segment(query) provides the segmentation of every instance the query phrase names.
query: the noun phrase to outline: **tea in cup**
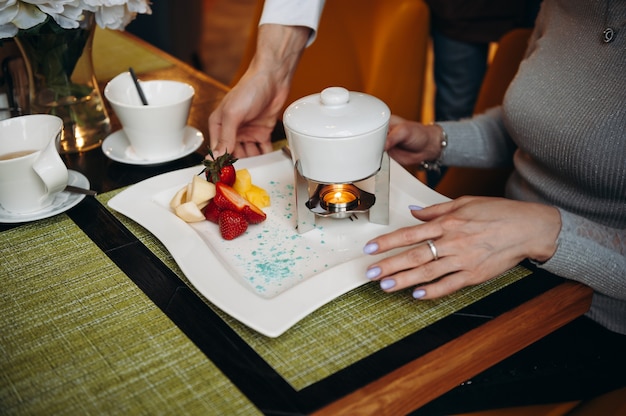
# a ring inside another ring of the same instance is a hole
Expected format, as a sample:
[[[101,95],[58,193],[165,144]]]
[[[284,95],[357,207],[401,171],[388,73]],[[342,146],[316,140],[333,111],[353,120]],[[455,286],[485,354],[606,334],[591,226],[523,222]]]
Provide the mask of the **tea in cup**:
[[[195,93],[194,88],[188,84],[182,82],[166,80],[158,80],[138,81],[147,101],[147,105],[143,104],[130,72],[124,72],[111,80],[104,89],[104,94],[120,121],[124,132],[137,157],[147,160],[159,160],[180,154],[184,148],[184,135],[192,99]]]
[[[0,121],[0,207],[13,214],[26,214],[44,209],[51,204],[56,194],[64,190],[68,181],[68,171],[57,150],[57,142],[60,138],[63,125],[62,119],[56,116],[44,114],[37,114],[11,118]]]

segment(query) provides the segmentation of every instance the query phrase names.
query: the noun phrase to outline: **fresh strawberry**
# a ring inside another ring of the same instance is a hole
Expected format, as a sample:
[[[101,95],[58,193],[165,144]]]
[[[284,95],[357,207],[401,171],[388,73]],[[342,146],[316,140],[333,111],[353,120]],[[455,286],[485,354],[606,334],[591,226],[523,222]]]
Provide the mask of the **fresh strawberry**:
[[[208,152],[210,159],[206,158],[203,162],[205,166],[204,170],[207,180],[213,183],[223,182],[231,186],[233,185],[236,179],[236,170],[233,165],[238,159],[227,152],[224,154],[216,158],[213,155],[212,151],[208,148]]]
[[[266,219],[266,214],[259,208],[247,200],[242,196],[233,188],[221,182],[217,182],[216,185],[216,194],[213,200],[217,206],[223,210],[231,210],[243,214],[248,222],[252,224],[260,223]]]
[[[243,234],[248,229],[248,222],[242,214],[231,210],[224,210],[220,212],[218,220],[219,228],[222,237],[226,240],[231,240]]]
[[[218,224],[218,220],[221,209],[216,205],[214,200],[212,199],[211,199],[206,207],[205,206],[204,213],[205,217],[207,220],[215,223]]]
[[[266,218],[266,214],[260,209],[251,203],[243,208],[242,213],[246,219],[250,224],[257,224],[263,222]]]

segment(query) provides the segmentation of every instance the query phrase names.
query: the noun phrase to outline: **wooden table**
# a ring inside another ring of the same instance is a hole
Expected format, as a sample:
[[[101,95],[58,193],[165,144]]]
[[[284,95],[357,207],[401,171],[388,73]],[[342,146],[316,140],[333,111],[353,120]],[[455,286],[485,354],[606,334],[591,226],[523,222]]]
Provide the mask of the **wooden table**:
[[[535,269],[532,275],[470,306],[458,314],[454,314],[301,391],[294,390],[191,290],[159,261],[137,261],[146,257],[147,249],[101,204],[92,198],[87,198],[66,213],[80,228],[196,345],[258,409],[267,414],[404,414],[420,407],[478,373],[536,341],[581,315],[589,308],[592,290],[582,285],[564,280]],[[158,174],[198,164],[206,153],[204,146],[196,153],[174,162],[158,166],[130,166],[110,161],[99,149],[80,154],[64,155],[68,168],[79,171],[87,176],[94,190],[105,192],[129,185]],[[129,35],[124,35],[137,45],[172,64],[167,66],[138,74],[143,79],[167,78],[188,82],[196,88],[189,124],[202,131],[208,144],[207,117],[227,91],[226,87],[200,72]],[[12,229],[18,225],[0,224],[0,232]],[[114,118],[113,129],[120,126]]]

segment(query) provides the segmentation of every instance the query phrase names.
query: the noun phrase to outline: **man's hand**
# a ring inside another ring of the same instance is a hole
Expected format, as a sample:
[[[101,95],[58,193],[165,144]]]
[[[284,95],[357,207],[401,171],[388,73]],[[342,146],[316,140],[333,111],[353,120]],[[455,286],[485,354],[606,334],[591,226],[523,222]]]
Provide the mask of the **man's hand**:
[[[212,150],[216,157],[227,151],[239,158],[267,153],[273,151],[270,136],[284,106],[289,92],[291,81],[302,52],[312,31],[307,27],[266,24],[259,27],[257,46],[257,50],[246,72],[236,85],[224,98],[218,107],[209,117],[209,130]]]

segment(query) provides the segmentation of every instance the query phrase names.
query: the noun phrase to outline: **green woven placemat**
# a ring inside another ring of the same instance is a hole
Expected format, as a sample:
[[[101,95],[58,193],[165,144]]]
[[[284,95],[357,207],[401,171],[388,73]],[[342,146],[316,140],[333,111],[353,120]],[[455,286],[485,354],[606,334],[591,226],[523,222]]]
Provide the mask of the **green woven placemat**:
[[[210,415],[260,413],[205,356],[83,232],[65,214],[31,223],[0,233],[0,305],[2,317],[0,321],[0,414],[48,414],[87,415],[114,414],[134,415],[175,414]]]
[[[268,338],[247,327],[225,314],[205,300],[228,324],[296,390],[300,390],[334,373],[488,295],[530,274],[528,269],[517,267],[499,277],[477,286],[465,289],[455,294],[438,300],[415,302],[407,292],[383,293],[375,283],[364,285],[330,302],[302,320],[278,338]],[[194,290],[165,247],[150,233],[138,224],[122,215],[115,213],[125,226],[157,256]],[[98,196],[103,205],[120,190]]]

